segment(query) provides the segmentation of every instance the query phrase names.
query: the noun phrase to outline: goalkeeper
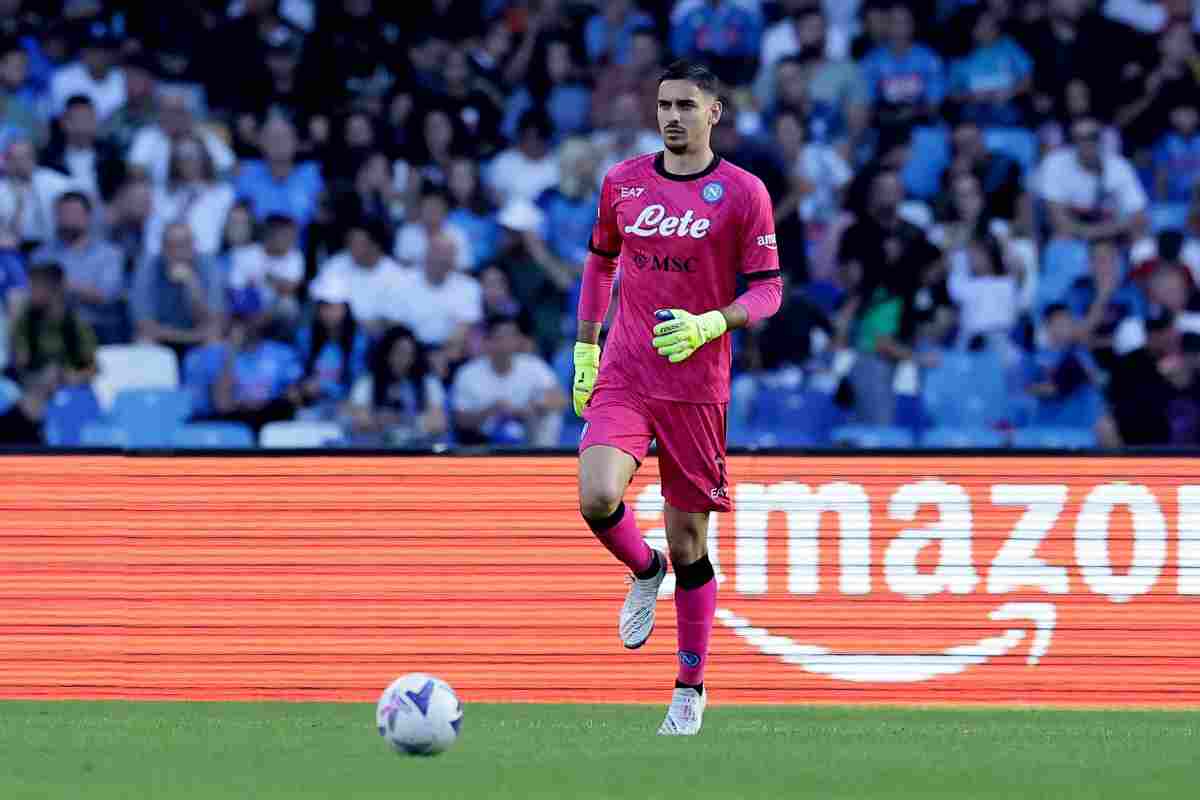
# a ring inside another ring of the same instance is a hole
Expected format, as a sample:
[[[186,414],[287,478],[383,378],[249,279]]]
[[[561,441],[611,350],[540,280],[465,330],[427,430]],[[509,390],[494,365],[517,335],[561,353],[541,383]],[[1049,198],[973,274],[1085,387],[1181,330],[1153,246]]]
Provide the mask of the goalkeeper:
[[[676,574],[678,670],[673,697],[659,734],[686,735],[698,733],[707,699],[703,681],[715,608],[716,582],[706,543],[709,513],[730,510],[725,462],[726,411],[729,395],[731,351],[728,332],[772,315],[780,307],[781,289],[771,201],[760,179],[713,154],[708,139],[723,110],[712,74],[703,67],[676,61],[659,80],[658,117],[665,150],[618,163],[604,177],[583,278],[575,350],[574,407],[587,420],[580,443],[579,497],[582,516],[605,547],[633,573],[632,584],[619,617],[619,635],[626,648],[641,647],[654,629],[656,595],[666,573],[667,556],[650,549],[621,498],[652,442],[656,441],[670,561]],[[602,355],[598,343],[618,265],[620,273],[618,308]],[[736,295],[738,273],[748,281],[748,291]]]

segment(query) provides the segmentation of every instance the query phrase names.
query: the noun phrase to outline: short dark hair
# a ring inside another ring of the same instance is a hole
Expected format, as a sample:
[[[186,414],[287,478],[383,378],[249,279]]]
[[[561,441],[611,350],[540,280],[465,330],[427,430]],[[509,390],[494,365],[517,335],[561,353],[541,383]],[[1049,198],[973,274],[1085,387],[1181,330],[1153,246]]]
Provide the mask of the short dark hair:
[[[74,201],[81,203],[89,213],[92,211],[93,205],[91,200],[86,193],[75,190],[68,190],[59,195],[55,202],[56,207]]]
[[[523,335],[526,334],[520,316],[516,314],[502,313],[495,313],[487,315],[485,323],[485,329],[488,335],[493,335],[498,327],[508,324],[514,325],[519,333]]]
[[[55,261],[40,261],[32,264],[28,270],[28,275],[29,279],[44,279],[56,285],[62,285],[65,281],[65,271],[61,264]]]
[[[718,78],[710,69],[702,64],[685,59],[679,59],[670,64],[659,77],[658,85],[666,81],[678,80],[692,82],[704,93],[716,97],[720,97],[720,86]]]
[[[64,110],[66,110],[76,106],[84,105],[89,106],[94,108],[94,102],[87,94],[73,94],[65,100]]]

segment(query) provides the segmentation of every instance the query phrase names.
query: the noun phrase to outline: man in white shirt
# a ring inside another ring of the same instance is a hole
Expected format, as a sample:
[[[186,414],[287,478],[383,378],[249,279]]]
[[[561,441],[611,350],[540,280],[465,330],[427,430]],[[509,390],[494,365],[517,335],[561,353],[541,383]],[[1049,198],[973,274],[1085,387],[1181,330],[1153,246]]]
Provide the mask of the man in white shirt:
[[[482,289],[476,279],[457,270],[456,242],[445,234],[434,235],[430,243],[423,267],[405,291],[398,321],[408,326],[422,344],[440,346],[450,339],[465,335],[468,328],[482,320]]]
[[[596,147],[600,162],[598,173],[604,175],[617,163],[642,154],[656,152],[662,149],[662,137],[657,131],[641,128],[641,107],[638,95],[633,92],[623,92],[612,100],[612,126],[598,130],[592,135],[592,143]]]
[[[75,95],[68,99],[65,109],[58,120],[63,134],[61,141],[54,143],[43,154],[43,164],[68,175],[76,188],[87,193],[96,204],[106,203],[115,193],[125,173],[123,156],[115,146],[99,138],[98,119],[93,101],[87,95]]]
[[[551,125],[543,112],[531,110],[522,114],[518,127],[517,145],[501,152],[490,164],[485,175],[488,184],[502,205],[511,200],[520,199],[534,201],[544,190],[558,184],[559,172],[557,154],[549,148]]]
[[[79,60],[59,68],[51,78],[50,92],[53,114],[59,114],[64,110],[68,99],[75,95],[82,94],[88,96],[94,104],[99,117],[104,120],[124,104],[126,95],[124,72],[116,65],[121,38],[103,22],[95,22],[89,28],[81,48]]]
[[[332,256],[322,267],[317,277],[318,282],[340,275],[350,288],[350,308],[356,320],[374,333],[382,331],[390,322],[397,321],[399,310],[406,305],[405,296],[414,283],[414,277],[387,255],[392,232],[382,220],[368,218],[355,221],[346,233],[346,249]]]
[[[1101,127],[1094,118],[1080,118],[1071,127],[1073,147],[1058,148],[1044,157],[1035,177],[1038,194],[1048,203],[1051,222],[1055,236],[1089,241],[1120,236],[1137,235],[1146,228],[1148,198],[1131,164],[1122,155],[1104,153],[1100,145]]]
[[[143,171],[159,187],[167,183],[172,144],[188,134],[194,134],[202,141],[212,161],[217,175],[224,175],[234,167],[236,160],[232,150],[214,133],[196,124],[194,113],[195,100],[189,91],[173,87],[161,87],[158,93],[158,119],[156,124],[142,128],[134,137],[128,156],[129,163]]]
[[[256,292],[281,329],[290,329],[298,320],[300,310],[297,294],[305,275],[304,257],[298,247],[299,232],[295,220],[283,214],[269,214],[265,220],[262,243],[252,243],[235,249],[232,253],[228,287],[236,292],[247,290]]]
[[[443,235],[453,240],[456,255],[455,268],[468,271],[474,261],[469,239],[462,229],[447,221],[450,202],[448,194],[439,187],[425,190],[421,197],[419,218],[404,224],[398,233],[394,255],[404,267],[417,267],[425,262],[431,238]]]
[[[473,359],[458,371],[453,384],[451,402],[459,440],[464,443],[525,444],[536,447],[552,447],[557,445],[562,423],[562,411],[566,406],[566,397],[549,365],[537,355],[522,351],[527,341],[514,318],[496,317],[489,320],[485,355]]]
[[[60,195],[75,187],[68,176],[49,168],[37,165],[34,144],[29,139],[15,139],[8,146],[5,156],[5,175],[0,181],[0,226],[9,229],[25,246],[49,241],[53,236],[55,221],[55,203]]]

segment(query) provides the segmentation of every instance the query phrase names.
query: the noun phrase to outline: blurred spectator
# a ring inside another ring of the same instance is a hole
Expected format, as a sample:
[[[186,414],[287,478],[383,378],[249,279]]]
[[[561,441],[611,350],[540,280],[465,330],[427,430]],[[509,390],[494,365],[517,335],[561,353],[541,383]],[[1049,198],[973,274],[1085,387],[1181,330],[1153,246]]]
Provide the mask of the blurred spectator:
[[[804,97],[806,107],[811,103],[814,116],[826,127],[848,131],[851,142],[856,144],[870,121],[870,95],[860,67],[854,62],[832,57],[825,12],[817,6],[808,6],[774,27],[764,40],[761,66],[755,86],[756,95],[763,107],[770,107],[778,102],[796,109],[799,97]],[[814,131],[815,138],[826,140],[836,134],[834,129],[826,133]],[[793,67],[786,69],[779,68],[786,59]],[[780,96],[793,92],[791,101]]]
[[[359,327],[349,309],[349,285],[337,275],[322,281],[317,281],[310,288],[309,297],[315,304],[312,321],[300,330],[297,339],[298,354],[303,367],[303,375],[296,390],[303,406],[318,406],[324,416],[332,417],[336,410],[336,404],[346,399],[353,385],[365,373],[368,344],[367,335]]]
[[[574,281],[582,272],[599,197],[600,176],[596,151],[586,139],[574,138],[564,142],[559,151],[560,178],[556,187],[549,188],[539,195],[536,204],[542,213],[542,226],[538,234],[530,239],[531,248],[541,264],[555,262],[552,268],[563,277],[562,282]]]
[[[285,26],[279,26],[267,34],[262,60],[255,65],[255,71],[247,77],[246,86],[233,100],[239,120],[239,127],[244,130],[253,124],[252,119],[276,115],[284,117],[298,124],[308,122],[311,113],[321,106],[313,104],[314,97],[310,87],[304,83],[300,74],[301,55],[303,42],[299,32]],[[244,120],[247,115],[251,121]]]
[[[931,49],[914,41],[914,22],[911,10],[903,2],[892,2],[888,11],[887,43],[868,54],[862,64],[865,77],[874,105],[876,120],[881,126],[907,125],[928,123],[938,111],[945,95],[945,75],[942,61]]]
[[[109,203],[124,178],[125,166],[122,155],[111,143],[98,138],[98,122],[94,106],[89,98],[83,95],[75,95],[67,100],[65,108],[58,121],[61,133],[53,137],[42,159],[43,165],[68,175],[76,187],[86,192],[97,202]]]
[[[973,120],[964,120],[955,124],[952,135],[952,159],[942,178],[944,199],[948,199],[959,178],[965,174],[970,174],[977,178],[988,216],[1013,221],[1025,210],[1022,200],[1023,182],[1020,165],[1005,154],[987,149],[980,125]]]
[[[195,349],[184,358],[184,382],[192,392],[200,411],[192,416],[204,419],[240,422],[258,431],[269,422],[293,419],[301,397],[298,384],[303,376],[302,363],[293,347],[264,337],[264,328],[250,309],[233,314],[228,326],[228,333],[222,340]]]
[[[65,275],[61,266],[52,262],[35,262],[29,269],[29,296],[27,306],[12,323],[12,363],[7,373],[22,385],[23,394],[20,400],[0,416],[0,444],[39,444],[41,440],[40,424],[47,402],[59,386],[85,384],[96,375],[95,353],[97,344],[94,332],[68,305],[65,289]]]
[[[1134,150],[1148,149],[1171,124],[1172,111],[1182,106],[1195,105],[1200,94],[1200,56],[1197,52],[1194,33],[1186,22],[1178,21],[1169,25],[1158,37],[1158,62],[1141,67],[1132,64],[1126,71],[1134,73],[1124,90],[1128,99],[1115,116],[1116,123],[1121,127],[1126,144]]]
[[[289,339],[300,315],[299,290],[305,276],[304,258],[298,248],[299,231],[294,220],[282,214],[272,214],[264,221],[262,243],[253,242],[238,247],[231,252],[227,286],[236,294],[253,293],[268,320],[268,330],[279,338]]]
[[[431,188],[422,193],[420,202],[419,217],[401,227],[397,235],[394,256],[402,266],[416,267],[424,263],[429,245],[433,238],[443,235],[452,240],[455,251],[454,269],[469,270],[474,260],[469,237],[464,231],[448,220],[450,202],[449,193],[441,188]]]
[[[604,174],[619,162],[648,153],[656,152],[662,148],[662,139],[656,128],[645,128],[641,126],[642,112],[641,101],[635,92],[627,91],[617,95],[604,98],[603,107],[611,114],[612,122],[595,132],[591,138],[599,159],[599,173]],[[650,103],[652,109],[657,103]]]
[[[83,320],[93,327],[102,345],[127,341],[128,335],[125,301],[126,279],[122,252],[110,242],[100,237],[94,219],[92,202],[85,193],[69,191],[60,195],[55,205],[55,238],[35,251],[32,256],[35,261],[57,262],[65,270],[67,295]]]
[[[538,68],[548,77],[543,94],[539,95],[527,88],[520,88],[509,98],[502,131],[511,138],[518,138],[517,126],[523,114],[531,109],[543,109],[550,124],[550,139],[556,143],[566,137],[582,133],[588,128],[592,96],[591,84],[572,60],[569,44],[564,38],[549,41],[545,50],[546,62]]]
[[[486,32],[468,52],[470,63],[482,82],[488,86],[489,90],[498,91],[505,83],[505,67],[512,49],[513,35],[506,20],[501,16],[489,22]]]
[[[1156,308],[1144,320],[1129,319],[1118,333],[1117,357],[1110,371],[1109,401],[1122,444],[1128,446],[1163,445],[1171,444],[1192,445],[1197,443],[1196,377],[1191,361],[1182,351],[1183,336],[1177,327],[1175,315],[1164,308]]]
[[[609,0],[588,19],[584,31],[588,59],[593,64],[625,64],[630,60],[633,47],[633,35],[637,29],[653,26],[653,19],[637,7],[632,0]]]
[[[1023,119],[1021,101],[1032,86],[1033,62],[1027,53],[1001,30],[999,17],[988,7],[979,7],[968,16],[974,47],[966,56],[952,63],[949,70],[948,87],[950,98],[959,105],[962,118],[983,126],[1004,128],[1019,125]]]
[[[899,210],[905,196],[897,171],[883,168],[861,183],[865,191],[861,216],[843,232],[837,255],[844,283],[848,288],[848,298],[840,310],[836,327],[839,343],[849,344],[859,353],[850,377],[856,397],[855,410],[861,422],[873,424],[890,424],[893,412],[892,375],[895,363],[914,359],[920,310],[917,304],[929,272],[939,264],[942,256],[920,229],[900,217]]]
[[[384,444],[401,446],[426,444],[443,436],[448,429],[445,391],[442,384],[431,371],[430,366],[413,333],[403,326],[393,326],[386,331],[372,351],[369,373],[358,380],[352,390],[348,409],[357,438],[366,442],[377,441]]]
[[[1132,277],[1135,281],[1143,282],[1161,266],[1168,265],[1185,269],[1193,286],[1200,287],[1200,239],[1188,236],[1182,231],[1169,229],[1159,232],[1156,236],[1144,238],[1135,243],[1131,249],[1130,261],[1133,268]]]
[[[465,444],[524,444],[536,447],[552,447],[558,444],[566,398],[549,365],[538,356],[522,351],[524,339],[516,319],[499,317],[489,321],[486,354],[471,360],[457,372],[451,393],[455,427],[459,441]]]
[[[611,64],[598,72],[594,86],[591,121],[598,134],[603,130],[620,126],[657,131],[656,102],[659,76],[662,70],[662,48],[653,28],[637,28],[633,33],[629,61],[624,64]],[[614,99],[627,94],[633,94],[636,111],[633,116],[626,117],[615,108]]]
[[[473,257],[468,269],[473,271],[495,259],[499,245],[500,229],[495,220],[495,209],[480,181],[476,161],[461,157],[452,163],[447,186],[453,208],[447,215],[446,231],[461,230],[470,244],[470,251]]]
[[[1077,321],[1068,307],[1062,304],[1052,304],[1043,311],[1044,344],[1036,348],[1027,365],[1026,391],[1036,399],[1032,424],[1043,425],[1094,428],[1103,413],[1103,400],[1096,386],[1099,380],[1098,369],[1087,350],[1076,345]]]
[[[1129,52],[1128,34],[1118,39],[1119,33],[1097,15],[1086,13],[1087,0],[1047,0],[1045,16],[1030,24],[1023,46],[1035,59],[1034,88],[1034,110],[1040,114],[1060,114],[1065,105],[1064,92],[1074,79],[1079,80],[1103,105],[1090,110],[1107,119],[1114,109],[1115,94],[1106,90],[1117,85],[1120,69],[1125,65],[1114,58],[1114,54]]]
[[[670,47],[676,58],[698,59],[707,62],[722,80],[732,85],[745,85],[753,78],[763,33],[763,21],[757,5],[741,3],[734,0],[678,0],[671,13]]]
[[[777,151],[787,167],[791,190],[775,208],[777,224],[788,214],[796,211],[805,222],[823,226],[831,224],[841,208],[843,191],[852,177],[851,169],[836,148],[822,142],[806,142],[801,120],[792,112],[777,115],[773,124],[774,141]]]
[[[210,130],[195,124],[195,96],[181,88],[164,86],[158,90],[157,105],[158,109],[155,123],[141,128],[134,137],[127,158],[131,166],[140,169],[158,186],[167,183],[173,143],[185,137],[196,136],[202,141],[218,174],[223,175],[230,172],[235,164],[234,154],[220,137]]]
[[[1113,240],[1103,239],[1091,243],[1088,256],[1088,273],[1072,282],[1063,299],[1069,311],[1081,321],[1078,326],[1079,339],[1097,352],[1103,363],[1107,364],[1114,334],[1121,320],[1134,316],[1139,316],[1144,312],[1145,299],[1135,286],[1125,279],[1121,250]]]
[[[154,215],[151,222],[150,254],[156,254],[161,232],[169,222],[181,221],[188,224],[193,234],[197,253],[203,256],[213,256],[219,252],[225,223],[234,202],[234,192],[228,182],[218,179],[214,165],[208,151],[198,137],[186,135],[172,142],[167,183],[158,193],[154,201]]]
[[[28,85],[28,55],[18,38],[14,37],[0,38],[0,143],[11,137],[23,137],[39,143],[45,138],[45,127],[39,113],[39,97]]]
[[[374,218],[362,218],[352,221],[345,235],[346,248],[329,258],[321,267],[316,281],[333,280],[337,275],[349,286],[350,308],[357,322],[373,333],[381,331],[388,321],[394,320],[403,295],[412,282],[411,275],[386,254],[392,238],[386,223]]]
[[[241,15],[224,21],[207,37],[209,53],[204,65],[206,94],[210,105],[216,109],[229,110],[243,108],[242,95],[252,86],[251,77],[257,75],[262,67],[266,50],[273,38],[295,31],[294,26],[279,14],[279,0],[243,0]]]
[[[405,287],[403,293],[398,299],[401,304],[392,317],[413,331],[423,346],[441,346],[451,339],[463,340],[469,328],[481,320],[482,302],[480,285],[476,279],[456,269],[459,260],[456,240],[443,232],[431,236],[422,267]]]
[[[1195,194],[1200,192],[1200,109],[1200,99],[1193,98],[1191,102],[1177,107],[1170,112],[1170,129],[1160,136],[1154,148],[1153,159],[1155,178],[1154,199],[1160,203],[1188,204]]]
[[[453,119],[447,111],[436,107],[428,110],[420,118],[420,138],[412,166],[417,177],[438,186],[445,186],[448,177],[450,166],[454,159],[463,155],[466,149],[462,141],[464,136],[456,126]],[[420,180],[413,179],[412,183],[420,187]]]
[[[866,57],[878,48],[886,46],[890,23],[889,11],[892,0],[864,0],[861,7],[861,18],[858,33],[850,43],[850,58],[859,63]]]
[[[152,245],[157,249],[160,243],[153,241],[150,223],[154,206],[154,189],[148,178],[135,176],[127,179],[117,191],[109,210],[108,228],[110,240],[122,253],[122,264],[127,282],[135,272],[137,264],[149,251]]]
[[[135,276],[130,298],[130,304],[138,339],[172,347],[181,358],[189,348],[217,336],[222,329],[225,310],[225,295],[223,282],[215,262],[210,258],[197,256],[192,231],[186,223],[176,222],[167,225],[163,232],[161,255],[141,261]]]
[[[559,177],[559,168],[556,155],[549,147],[551,132],[550,123],[542,112],[531,110],[523,114],[518,125],[516,146],[504,150],[490,164],[485,175],[487,183],[502,204],[514,200],[533,201],[543,191],[558,183]]]
[[[334,191],[345,195],[347,183],[352,184],[353,199],[356,204],[355,212],[390,220],[396,220],[403,217],[406,201],[402,186],[397,186],[393,171],[393,166],[383,152],[366,148],[348,151],[344,160],[351,163],[342,165],[351,169],[351,175],[341,181]],[[343,197],[343,203],[350,198]]]
[[[1144,228],[1146,221],[1147,196],[1130,163],[1120,155],[1102,153],[1100,146],[1100,126],[1094,118],[1082,118],[1075,122],[1071,130],[1073,147],[1059,149],[1048,154],[1039,166],[1036,181],[1040,195],[1047,203],[1053,234],[1060,237],[1088,240],[1136,234]]]
[[[17,247],[18,241],[9,233],[0,230],[0,371],[10,363],[10,351],[11,321],[22,311],[28,292],[28,281],[25,268],[25,259]]]
[[[279,116],[271,116],[263,126],[260,132],[261,160],[251,160],[243,163],[235,181],[237,198],[248,201],[256,218],[262,220],[272,213],[284,214],[294,219],[303,231],[312,219],[323,184],[319,165],[309,162],[297,163],[297,138],[295,129],[291,122]]]
[[[232,267],[232,254],[239,248],[255,243],[258,239],[254,217],[247,202],[243,201],[236,201],[229,211],[223,228],[221,246],[219,252],[218,259],[224,274],[228,274]]]
[[[396,56],[402,45],[397,27],[386,23],[381,12],[387,4],[366,0],[343,0],[320,4],[320,15],[305,50],[303,71],[305,90],[312,93],[316,107],[328,109],[343,108],[356,101],[383,98],[395,86],[400,68],[395,66],[405,62]]]
[[[577,287],[577,273],[552,255],[541,239],[545,216],[535,204],[517,200],[502,208],[497,219],[503,230],[498,264],[508,277],[514,295],[531,316],[531,333],[538,349],[545,353],[553,352],[555,345],[562,334],[562,317],[568,292]]]
[[[52,238],[55,221],[55,205],[60,195],[72,187],[70,179],[60,171],[37,165],[34,145],[30,140],[18,138],[9,143],[5,155],[3,180],[0,184],[0,226],[12,231],[26,250]]]
[[[57,115],[63,111],[69,98],[81,94],[90,98],[100,119],[106,119],[124,104],[126,96],[125,76],[118,64],[121,35],[107,23],[98,21],[87,26],[79,49],[79,60],[61,67],[54,73],[50,88],[52,112]]]
[[[959,347],[978,349],[984,344],[989,344],[1000,352],[1007,352],[1009,348],[1009,334],[1016,325],[1019,308],[1019,276],[1012,274],[1012,263],[1005,255],[1002,244],[996,237],[986,234],[976,234],[966,246],[948,255],[949,273],[947,284],[949,295],[959,310]]]
[[[126,91],[125,102],[105,120],[101,129],[101,138],[111,142],[118,151],[124,153],[129,152],[137,133],[142,129],[154,124],[156,117],[157,76],[155,59],[145,54],[140,54],[127,59],[124,65]]]
[[[486,158],[495,152],[500,145],[500,126],[502,115],[503,97],[498,91],[485,82],[477,78],[469,57],[464,48],[454,48],[447,55],[444,67],[444,101],[452,106],[466,134],[473,143],[477,154]]]

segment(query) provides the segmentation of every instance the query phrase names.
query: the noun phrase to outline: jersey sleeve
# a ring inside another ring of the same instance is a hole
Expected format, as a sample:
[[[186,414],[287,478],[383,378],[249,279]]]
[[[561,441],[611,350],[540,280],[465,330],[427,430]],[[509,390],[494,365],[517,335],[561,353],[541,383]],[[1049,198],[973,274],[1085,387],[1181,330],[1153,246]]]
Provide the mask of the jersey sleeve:
[[[741,255],[739,270],[751,280],[780,276],[772,202],[762,180],[754,179],[750,184],[742,226],[740,247]]]
[[[603,181],[598,202],[597,215],[592,231],[588,246],[589,251],[603,258],[616,259],[619,255],[621,248],[621,239],[615,207],[613,203],[613,191],[610,176],[606,175]]]

